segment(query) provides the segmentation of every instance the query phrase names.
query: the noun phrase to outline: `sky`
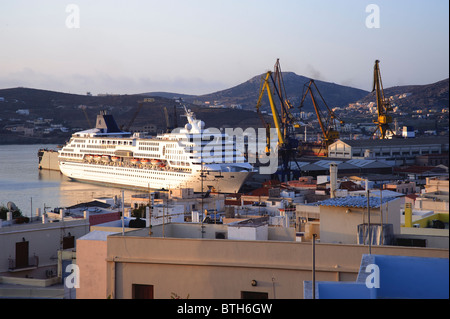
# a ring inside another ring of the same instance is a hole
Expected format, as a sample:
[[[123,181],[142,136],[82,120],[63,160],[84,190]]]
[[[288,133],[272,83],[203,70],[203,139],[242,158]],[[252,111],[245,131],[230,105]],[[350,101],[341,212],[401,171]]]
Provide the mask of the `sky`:
[[[94,94],[105,93],[128,94],[161,91],[189,94],[205,94],[233,87],[273,68],[279,57],[282,70],[312,78],[371,91],[374,61],[379,60],[384,87],[433,83],[449,77],[449,4],[447,0],[340,0],[319,0],[315,1],[293,0],[146,0],[0,0],[0,88],[26,87],[81,94],[88,92]]]

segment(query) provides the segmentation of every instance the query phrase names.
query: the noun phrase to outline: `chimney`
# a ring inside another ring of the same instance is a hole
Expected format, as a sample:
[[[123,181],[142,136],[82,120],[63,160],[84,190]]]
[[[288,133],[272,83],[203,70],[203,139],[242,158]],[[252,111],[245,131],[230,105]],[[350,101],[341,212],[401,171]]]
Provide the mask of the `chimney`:
[[[338,167],[337,169],[337,164],[333,163],[331,164],[330,165],[330,198],[335,198],[335,192],[337,188],[337,173]]]
[[[412,227],[412,204],[410,203],[405,203],[405,219],[404,223],[405,227]]]

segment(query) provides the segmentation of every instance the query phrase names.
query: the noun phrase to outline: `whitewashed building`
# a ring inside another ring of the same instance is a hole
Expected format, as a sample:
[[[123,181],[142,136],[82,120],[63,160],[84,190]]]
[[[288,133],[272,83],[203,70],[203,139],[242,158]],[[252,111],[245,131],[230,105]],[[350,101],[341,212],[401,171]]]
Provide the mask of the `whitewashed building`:
[[[328,151],[328,156],[333,158],[352,159],[373,159],[382,160],[394,165],[401,164],[414,164],[415,158],[417,156],[431,154],[441,154],[449,151],[449,143],[447,137],[436,137],[432,138],[426,137],[421,138],[410,138],[406,139],[400,138],[396,139],[352,140],[338,140],[329,146]]]

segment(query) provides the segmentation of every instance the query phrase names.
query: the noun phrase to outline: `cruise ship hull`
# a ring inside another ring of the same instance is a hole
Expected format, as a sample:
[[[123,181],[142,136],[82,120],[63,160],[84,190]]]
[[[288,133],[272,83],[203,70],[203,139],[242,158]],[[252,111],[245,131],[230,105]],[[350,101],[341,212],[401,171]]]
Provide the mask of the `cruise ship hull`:
[[[213,130],[204,129],[204,122],[195,118],[194,113],[185,107],[186,115],[188,122],[185,127],[149,138],[137,133],[133,134],[121,130],[112,116],[103,111],[97,116],[95,128],[74,133],[69,141],[59,152],[58,158],[60,171],[69,178],[76,180],[135,189],[163,189],[190,188],[197,192],[212,191],[222,193],[233,193],[238,192],[246,180],[253,174],[254,169],[247,161],[236,145],[234,139],[223,133]]]
[[[234,193],[238,192],[247,179],[254,173],[246,171],[234,172],[228,172],[206,171],[202,174],[198,173],[185,173],[181,171],[162,170],[147,168],[134,168],[99,164],[95,165],[81,162],[60,161],[60,169],[63,174],[72,179],[81,181],[113,185],[133,189],[159,189],[192,188],[196,192],[206,192],[209,188],[212,191],[222,193]]]

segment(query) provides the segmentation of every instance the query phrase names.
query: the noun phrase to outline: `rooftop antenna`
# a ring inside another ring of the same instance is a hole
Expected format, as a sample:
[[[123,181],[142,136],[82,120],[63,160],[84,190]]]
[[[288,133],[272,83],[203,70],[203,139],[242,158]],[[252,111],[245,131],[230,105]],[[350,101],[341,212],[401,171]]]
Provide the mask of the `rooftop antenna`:
[[[121,206],[122,214],[122,236],[124,236],[124,190],[121,190],[122,200]]]

